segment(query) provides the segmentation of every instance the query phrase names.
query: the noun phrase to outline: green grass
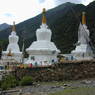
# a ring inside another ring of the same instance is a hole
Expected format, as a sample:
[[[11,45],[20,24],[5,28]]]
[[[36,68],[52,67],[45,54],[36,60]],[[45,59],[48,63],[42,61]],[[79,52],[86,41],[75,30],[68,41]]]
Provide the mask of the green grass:
[[[69,88],[65,89],[62,91],[54,93],[48,94],[51,95],[95,95],[95,87],[81,87],[79,88]]]
[[[60,85],[64,86],[62,85],[67,84],[75,83],[75,81],[61,81],[57,82],[59,81],[54,81],[52,82],[38,82],[38,84],[47,85],[57,85],[62,86]],[[80,82],[78,81],[76,81],[76,82]]]

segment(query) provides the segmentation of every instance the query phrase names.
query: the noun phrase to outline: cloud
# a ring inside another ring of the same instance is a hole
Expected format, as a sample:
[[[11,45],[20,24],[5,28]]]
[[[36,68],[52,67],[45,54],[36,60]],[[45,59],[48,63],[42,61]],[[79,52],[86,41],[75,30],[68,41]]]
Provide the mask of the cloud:
[[[68,2],[77,3],[77,4],[81,3],[86,5],[93,1],[94,0],[54,0],[54,1],[56,5],[60,5],[60,4]]]
[[[39,3],[42,3],[46,1],[47,0],[38,0]]]
[[[14,17],[14,15],[10,13],[4,13],[3,15],[7,17]]]
[[[45,8],[48,10],[49,9],[53,8],[58,5],[66,2],[81,3],[87,4],[92,1],[94,0],[0,0],[0,23],[4,23],[5,22],[11,24],[12,24],[13,21],[17,21],[15,22],[18,23],[33,17],[37,15],[42,12],[42,9]]]
[[[87,5],[91,2],[95,0],[82,0],[82,3],[86,5]]]
[[[59,5],[66,2],[79,3],[81,3],[81,0],[54,0],[56,5]]]

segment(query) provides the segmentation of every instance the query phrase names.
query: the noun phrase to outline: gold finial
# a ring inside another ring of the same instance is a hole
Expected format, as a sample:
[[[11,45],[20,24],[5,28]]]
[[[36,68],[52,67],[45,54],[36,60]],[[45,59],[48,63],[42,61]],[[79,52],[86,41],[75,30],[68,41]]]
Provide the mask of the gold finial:
[[[43,12],[42,21],[43,24],[46,24],[46,10],[47,9],[43,8]]]
[[[11,49],[9,49],[9,54],[8,52],[7,56],[12,56]]]
[[[44,7],[43,10],[44,14],[46,11],[46,9]]]
[[[82,24],[86,24],[86,15],[85,14],[87,13],[83,12],[82,13]]]
[[[13,22],[12,31],[16,31],[15,22],[16,21]]]

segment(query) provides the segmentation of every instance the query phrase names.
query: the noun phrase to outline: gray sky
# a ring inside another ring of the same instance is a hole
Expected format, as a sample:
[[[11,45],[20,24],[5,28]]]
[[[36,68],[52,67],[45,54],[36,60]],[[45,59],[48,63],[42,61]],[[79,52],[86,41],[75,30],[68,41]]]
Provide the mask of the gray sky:
[[[48,10],[49,9],[56,7],[56,6],[66,2],[81,3],[86,5],[93,1],[94,0],[0,0],[0,24],[3,23],[13,24],[12,23],[14,20],[16,23],[20,23],[21,22],[37,15],[42,12],[42,9],[45,8]]]
[[[37,0],[41,3],[45,2],[45,0]]]
[[[50,1],[54,1],[55,5],[59,5],[66,2],[78,3],[82,3],[86,5],[90,2],[94,1],[92,0],[52,0]],[[37,0],[41,3],[46,1],[48,0]]]
[[[61,4],[67,2],[80,3],[81,3],[81,0],[54,0],[56,5]]]

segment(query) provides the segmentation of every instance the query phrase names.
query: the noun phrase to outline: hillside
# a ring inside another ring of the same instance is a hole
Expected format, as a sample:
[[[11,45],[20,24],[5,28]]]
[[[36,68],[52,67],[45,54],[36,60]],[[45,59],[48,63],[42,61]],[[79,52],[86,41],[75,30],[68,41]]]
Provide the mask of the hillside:
[[[4,24],[0,24],[0,31],[4,30],[10,27],[10,25],[6,23],[2,23]]]
[[[95,14],[92,13],[95,13],[95,2],[90,3],[88,6],[85,6],[81,4],[76,4],[70,3],[68,2],[50,10],[48,10],[46,15],[47,17],[47,21],[48,21],[47,23],[49,27],[52,31],[52,41],[54,41],[57,47],[64,53],[68,53],[72,50],[74,49],[74,43],[76,43],[77,39],[78,26],[81,20],[81,15],[82,11],[86,11],[87,13],[87,24],[89,29],[91,33],[91,39],[94,45],[95,41]],[[16,26],[17,32],[17,33],[20,37],[20,41],[19,43],[21,48],[22,44],[22,38],[26,39],[25,40],[25,46],[26,48],[30,46],[31,43],[35,40],[36,40],[35,33],[36,29],[40,27],[41,23],[41,20],[42,14],[39,14],[39,15],[33,18],[27,20],[21,23],[20,23]],[[10,35],[11,29],[10,27],[9,29],[2,31],[0,31],[0,39],[1,39],[0,43],[3,44],[4,49],[8,43],[8,40],[7,40],[9,33]]]

